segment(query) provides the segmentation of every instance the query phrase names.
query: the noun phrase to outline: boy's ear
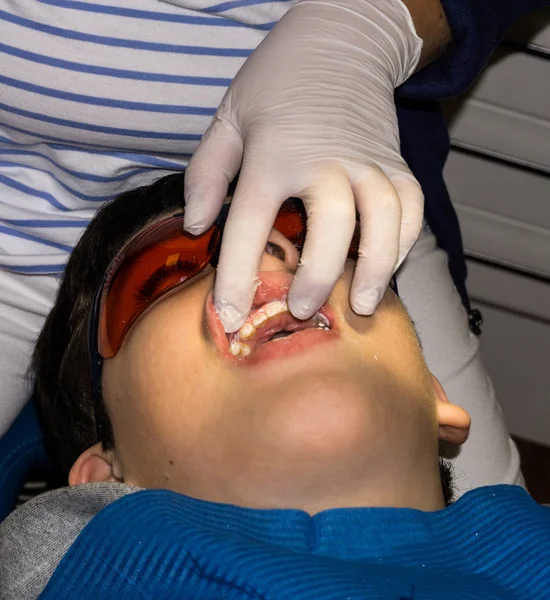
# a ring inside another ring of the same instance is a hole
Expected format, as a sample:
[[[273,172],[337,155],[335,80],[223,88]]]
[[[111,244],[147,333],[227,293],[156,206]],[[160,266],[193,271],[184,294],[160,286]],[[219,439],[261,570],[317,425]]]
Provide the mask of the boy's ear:
[[[432,374],[433,383],[436,396],[436,408],[439,427],[439,439],[448,442],[452,444],[459,445],[465,442],[468,436],[471,423],[471,419],[469,415],[465,410],[458,406],[450,403],[439,381]]]
[[[119,473],[115,460],[113,451],[104,451],[101,442],[91,447],[81,454],[72,467],[70,471],[68,481],[70,486],[88,483],[107,482],[121,482],[122,478]]]

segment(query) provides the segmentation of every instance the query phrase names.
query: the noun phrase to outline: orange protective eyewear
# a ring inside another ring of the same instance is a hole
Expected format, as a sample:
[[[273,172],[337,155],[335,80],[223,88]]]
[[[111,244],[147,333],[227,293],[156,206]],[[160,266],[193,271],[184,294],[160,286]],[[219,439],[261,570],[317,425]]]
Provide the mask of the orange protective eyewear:
[[[183,213],[159,221],[141,232],[123,248],[108,269],[103,282],[98,290],[90,325],[91,349],[105,359],[113,357],[119,350],[126,334],[132,325],[147,308],[196,276],[209,264],[216,266],[224,226],[230,204],[226,204],[215,224],[198,237],[183,231]],[[299,200],[288,200],[282,206],[274,222],[274,227],[301,251],[306,233],[306,213]],[[357,226],[350,249],[350,257],[357,258],[359,231]]]

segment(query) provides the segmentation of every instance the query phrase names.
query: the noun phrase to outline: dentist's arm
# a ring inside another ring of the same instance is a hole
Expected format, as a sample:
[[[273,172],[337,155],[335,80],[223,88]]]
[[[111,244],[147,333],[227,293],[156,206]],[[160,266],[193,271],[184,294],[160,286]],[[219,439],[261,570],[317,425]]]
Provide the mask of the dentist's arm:
[[[452,35],[446,15],[440,0],[403,0],[411,15],[417,35],[423,40],[422,50],[416,71],[418,71],[439,58],[447,49],[452,41]]]

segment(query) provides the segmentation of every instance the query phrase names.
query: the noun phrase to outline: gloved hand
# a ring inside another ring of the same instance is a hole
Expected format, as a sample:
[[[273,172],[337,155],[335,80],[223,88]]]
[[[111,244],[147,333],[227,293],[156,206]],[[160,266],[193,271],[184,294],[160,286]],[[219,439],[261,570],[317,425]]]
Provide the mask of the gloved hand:
[[[361,244],[351,292],[351,304],[356,313],[373,314],[395,269],[402,262],[418,236],[423,218],[423,193],[401,157],[393,91],[413,73],[423,44],[416,34],[409,12],[399,0],[302,0],[290,9],[244,64],[233,81],[187,169],[185,229],[196,234],[208,228],[215,219],[225,198],[229,183],[241,169],[225,230],[215,286],[215,306],[227,332],[237,330],[244,322],[253,301],[260,260],[275,217],[282,202],[292,196],[302,198],[308,215],[308,232],[299,267],[288,295],[289,307],[294,316],[303,320],[314,314],[326,300],[342,272],[356,222],[356,207],[361,217]]]

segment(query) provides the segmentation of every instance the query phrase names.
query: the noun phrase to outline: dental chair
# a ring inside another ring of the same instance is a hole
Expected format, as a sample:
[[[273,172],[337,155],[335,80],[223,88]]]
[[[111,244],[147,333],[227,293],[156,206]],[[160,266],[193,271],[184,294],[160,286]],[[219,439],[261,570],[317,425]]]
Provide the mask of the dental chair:
[[[14,509],[25,482],[30,475],[40,473],[39,479],[43,479],[45,475],[49,475],[53,472],[48,458],[33,401],[30,400],[7,432],[0,440],[0,523]]]

